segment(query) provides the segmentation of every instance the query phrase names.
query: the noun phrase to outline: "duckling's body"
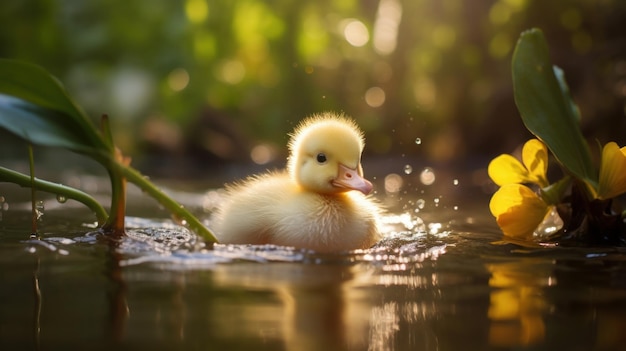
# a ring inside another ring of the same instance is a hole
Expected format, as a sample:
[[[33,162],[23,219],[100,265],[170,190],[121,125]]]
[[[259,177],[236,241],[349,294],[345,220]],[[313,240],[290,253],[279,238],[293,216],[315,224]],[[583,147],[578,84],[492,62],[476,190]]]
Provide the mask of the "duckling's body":
[[[270,173],[250,178],[243,182],[227,188],[227,198],[219,210],[215,222],[215,233],[221,243],[246,244],[271,244],[310,249],[320,252],[334,252],[372,247],[380,238],[378,224],[379,208],[367,195],[373,186],[362,177],[362,169],[360,165],[360,156],[363,146],[361,135],[354,122],[333,114],[325,114],[308,119],[297,128],[290,142],[291,153],[286,171]]]

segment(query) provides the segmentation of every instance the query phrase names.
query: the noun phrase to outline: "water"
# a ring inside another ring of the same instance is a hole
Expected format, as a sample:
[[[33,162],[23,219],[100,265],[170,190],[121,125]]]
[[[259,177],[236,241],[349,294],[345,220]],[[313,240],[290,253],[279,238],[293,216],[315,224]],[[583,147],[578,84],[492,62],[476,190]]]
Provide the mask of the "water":
[[[381,193],[377,195],[391,210],[385,218],[386,238],[372,249],[336,254],[325,254],[274,246],[206,245],[193,234],[168,220],[150,200],[134,193],[128,212],[141,214],[127,219],[128,237],[114,241],[94,232],[92,215],[70,201],[60,205],[53,196],[46,204],[41,240],[30,239],[28,203],[12,202],[0,221],[0,349],[114,349],[321,350],[593,350],[618,350],[626,348],[626,255],[623,248],[565,248],[552,245],[525,245],[503,241],[487,210],[488,196],[479,188],[467,185],[470,181],[441,180],[438,173],[438,182],[424,191]],[[219,202],[219,192],[180,192],[173,195],[207,221],[212,208]]]

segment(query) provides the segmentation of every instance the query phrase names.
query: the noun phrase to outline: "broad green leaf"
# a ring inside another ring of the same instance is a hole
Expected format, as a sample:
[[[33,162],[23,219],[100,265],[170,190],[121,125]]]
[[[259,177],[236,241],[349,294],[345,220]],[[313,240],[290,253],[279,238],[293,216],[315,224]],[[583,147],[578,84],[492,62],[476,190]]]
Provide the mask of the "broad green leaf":
[[[568,107],[572,115],[576,120],[577,123],[580,123],[581,118],[580,111],[578,107],[572,99],[569,88],[567,84],[563,70],[556,66],[553,66],[554,73],[557,80],[560,88],[564,96],[565,102],[568,103]]]
[[[96,156],[111,155],[114,147],[105,141],[89,119],[85,115],[74,103],[58,80],[38,66],[18,61],[0,59],[0,127],[4,128],[31,143],[40,145],[67,148],[71,150]]]
[[[20,137],[35,144],[46,146],[60,147],[70,149],[81,152],[89,153],[93,148],[90,142],[85,134],[73,133],[66,126],[64,122],[68,119],[66,115],[56,111],[45,109],[30,102],[6,95],[0,94],[0,126]]]
[[[591,154],[579,128],[579,116],[578,109],[569,96],[569,90],[562,76],[558,80],[550,61],[548,47],[542,32],[538,29],[531,29],[521,34],[513,55],[512,67],[515,101],[524,123],[528,130],[544,142],[561,164],[574,176],[596,186],[598,176],[591,159]]]

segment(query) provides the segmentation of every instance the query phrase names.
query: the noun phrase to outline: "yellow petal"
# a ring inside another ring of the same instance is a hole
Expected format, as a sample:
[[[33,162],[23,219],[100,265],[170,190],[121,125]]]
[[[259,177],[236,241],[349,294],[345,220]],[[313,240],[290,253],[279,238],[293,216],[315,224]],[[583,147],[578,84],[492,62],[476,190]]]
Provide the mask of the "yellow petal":
[[[509,184],[501,187],[492,197],[489,205],[491,213],[494,215],[499,226],[505,235],[521,239],[530,239],[536,229],[543,220],[548,212],[548,205],[528,187],[518,184]]]
[[[626,192],[626,147],[619,148],[619,146],[614,142],[609,142],[603,148],[600,171],[599,178],[598,199],[609,199],[620,195]]]
[[[502,154],[491,161],[488,167],[488,173],[490,177],[497,185],[501,186],[507,184],[515,184],[524,183],[529,181],[529,175],[527,169],[523,166],[521,162],[512,156],[507,154]]]
[[[546,176],[548,164],[548,154],[546,146],[542,142],[537,139],[531,139],[524,144],[522,151],[522,157],[523,163],[529,173],[529,178],[530,182],[537,184],[542,187],[545,187],[549,185]]]

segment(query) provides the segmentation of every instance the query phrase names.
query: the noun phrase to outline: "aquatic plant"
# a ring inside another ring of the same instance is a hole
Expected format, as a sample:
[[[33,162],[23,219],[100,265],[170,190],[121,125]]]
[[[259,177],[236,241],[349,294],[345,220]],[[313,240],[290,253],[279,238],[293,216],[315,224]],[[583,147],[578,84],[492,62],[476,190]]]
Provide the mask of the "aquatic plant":
[[[0,181],[9,182],[43,191],[54,193],[58,196],[76,200],[86,205],[95,212],[102,231],[112,235],[123,235],[126,197],[126,182],[129,181],[154,198],[180,222],[210,242],[216,242],[214,235],[194,216],[183,207],[164,193],[139,172],[130,166],[131,160],[115,146],[107,115],[102,116],[100,130],[96,128],[89,118],[74,102],[60,82],[41,67],[28,63],[12,60],[0,59],[0,126],[30,144],[48,147],[64,148],[81,154],[98,162],[107,170],[111,184],[111,205],[108,213],[89,195],[76,189],[35,178],[33,174],[25,175],[0,166]]]
[[[582,134],[579,124],[581,116],[576,104],[572,101],[563,71],[550,63],[548,46],[541,29],[531,29],[521,34],[513,54],[512,70],[515,101],[526,128],[539,139],[529,140],[522,149],[522,163],[510,155],[501,155],[493,159],[489,165],[488,172],[491,178],[500,188],[494,194],[490,202],[490,210],[505,235],[522,240],[545,239],[568,240],[590,244],[623,244],[626,232],[623,213],[616,198],[626,192],[626,147],[621,148],[614,142],[606,143],[602,149],[599,171],[594,165],[591,151]],[[563,178],[553,183],[549,182],[546,175],[548,167],[548,149],[563,171]]]

